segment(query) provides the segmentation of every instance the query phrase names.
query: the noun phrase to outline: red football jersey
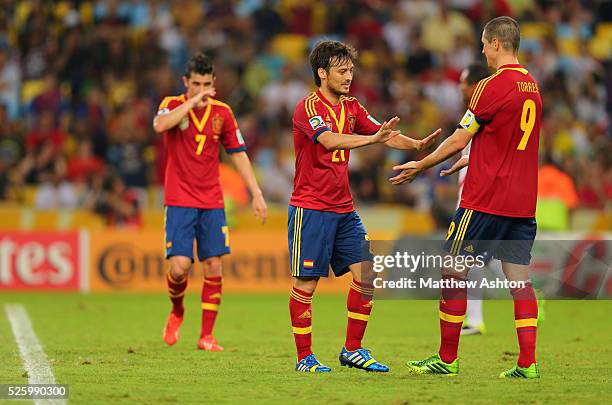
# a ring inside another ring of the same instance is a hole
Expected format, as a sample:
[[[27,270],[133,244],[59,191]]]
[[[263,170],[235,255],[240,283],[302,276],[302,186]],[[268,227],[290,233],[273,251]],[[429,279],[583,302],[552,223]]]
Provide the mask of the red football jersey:
[[[325,98],[319,90],[297,102],[293,116],[293,130],[296,167],[293,192],[289,204],[302,208],[341,213],[354,211],[352,198],[349,188],[348,172],[349,150],[340,150],[328,151],[317,142],[317,137],[326,131],[349,135],[353,134],[368,135],[376,133],[381,126],[355,98],[341,96],[338,104],[334,105]]]
[[[464,128],[475,134],[470,151],[470,160],[460,205],[461,207],[492,214],[511,217],[534,217],[537,197],[538,153],[542,104],[539,88],[534,78],[520,65],[509,64],[500,67],[496,73],[480,81],[474,89],[467,111],[458,127]]]
[[[225,103],[210,98],[207,106],[203,108],[194,108],[187,114],[179,124],[165,133],[165,142],[167,150],[167,161],[165,175],[165,205],[207,209],[224,208],[223,196],[219,180],[219,142],[223,145],[227,153],[233,153],[245,151],[246,147],[231,108]],[[166,97],[159,106],[158,114],[168,113],[186,101],[185,95]]]

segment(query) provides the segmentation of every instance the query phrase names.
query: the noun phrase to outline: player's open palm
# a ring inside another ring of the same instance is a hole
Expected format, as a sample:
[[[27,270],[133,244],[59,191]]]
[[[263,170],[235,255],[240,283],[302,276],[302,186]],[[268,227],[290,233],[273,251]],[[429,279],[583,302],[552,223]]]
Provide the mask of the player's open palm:
[[[396,136],[400,134],[400,130],[395,130],[396,125],[399,123],[400,119],[396,116],[389,120],[390,121],[385,121],[380,128],[377,133],[372,136],[373,143],[384,143]]]
[[[463,156],[463,157],[456,162],[455,162],[451,168],[447,169],[441,170],[440,175],[442,177],[449,176],[467,166],[468,166],[469,162],[469,158],[467,156]]]
[[[252,200],[252,208],[255,216],[262,224],[265,223],[267,215],[267,205],[262,195],[258,194],[259,195],[254,196]]]
[[[393,170],[401,170],[401,173],[398,175],[389,179],[390,182],[394,185],[399,185],[412,182],[418,175],[422,170],[419,166],[419,162],[413,161],[400,165],[393,166]]]
[[[417,141],[415,149],[418,151],[420,151],[427,148],[436,142],[438,136],[441,134],[442,130],[443,129],[439,128],[438,129],[429,135],[425,138]]]

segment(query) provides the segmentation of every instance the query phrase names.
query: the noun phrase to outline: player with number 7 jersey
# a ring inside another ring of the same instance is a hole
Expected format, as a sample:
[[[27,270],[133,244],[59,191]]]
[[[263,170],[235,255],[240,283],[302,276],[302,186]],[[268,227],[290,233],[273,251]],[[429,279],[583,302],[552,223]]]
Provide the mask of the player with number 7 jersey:
[[[228,154],[243,152],[247,149],[230,106],[213,98],[209,98],[205,107],[194,107],[182,118],[178,125],[168,130],[165,139],[167,154],[167,163],[165,173],[165,192],[164,205],[169,206],[180,206],[205,209],[219,209],[224,208],[223,194],[219,180],[219,145],[223,147]],[[165,97],[158,109],[158,114],[168,113],[188,101],[185,93],[177,96]]]
[[[210,351],[224,351],[212,334],[222,294],[221,256],[230,253],[229,233],[224,210],[223,196],[219,178],[219,146],[223,146],[251,192],[253,209],[257,217],[264,223],[266,214],[266,205],[254,175],[246,150],[245,144],[232,111],[228,105],[213,98],[215,94],[215,76],[212,63],[206,55],[197,52],[189,61],[183,79],[187,94],[163,98],[153,124],[155,131],[164,134],[168,157],[165,175],[165,215],[164,220],[166,257],[170,263],[170,269],[167,275],[167,285],[172,307],[163,332],[163,339],[170,346],[177,342],[184,312],[183,301],[189,272],[194,261],[194,240],[197,244],[197,255],[203,266],[204,278],[201,291],[202,319],[198,348]]]

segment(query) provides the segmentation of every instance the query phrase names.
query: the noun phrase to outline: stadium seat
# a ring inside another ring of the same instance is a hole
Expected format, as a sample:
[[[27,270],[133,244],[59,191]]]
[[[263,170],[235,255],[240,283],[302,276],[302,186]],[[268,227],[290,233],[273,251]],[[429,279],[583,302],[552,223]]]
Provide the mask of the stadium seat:
[[[301,35],[295,34],[282,34],[274,37],[272,48],[275,53],[283,57],[291,63],[299,63],[302,61],[308,42],[307,38]]]
[[[50,231],[59,229],[63,228],[60,223],[60,219],[61,215],[60,211],[32,211],[33,215],[33,220],[31,228],[35,230],[44,231]]]
[[[612,214],[609,212],[601,212],[597,218],[593,228],[593,230],[600,231],[606,231],[608,232],[612,230]]]
[[[89,230],[96,230],[105,228],[105,223],[104,218],[97,214],[90,212],[86,210],[77,210],[72,212],[71,219],[69,227],[71,229],[80,229],[85,228]]]
[[[28,80],[23,83],[21,90],[21,97],[22,103],[26,105],[30,103],[33,99],[43,91],[44,84],[42,80]]]
[[[28,207],[33,207],[35,202],[36,195],[38,188],[37,186],[26,186],[22,188],[23,204]]]
[[[524,39],[540,39],[552,32],[552,27],[550,24],[543,22],[531,22],[527,23],[521,23],[521,34]]]
[[[22,208],[18,206],[8,205],[2,204],[0,207],[0,229],[4,231],[11,230],[17,230],[21,229],[22,215]]]
[[[612,23],[599,23],[595,30],[595,35],[589,43],[589,49],[597,59],[598,58],[604,60],[610,58],[612,55]]]

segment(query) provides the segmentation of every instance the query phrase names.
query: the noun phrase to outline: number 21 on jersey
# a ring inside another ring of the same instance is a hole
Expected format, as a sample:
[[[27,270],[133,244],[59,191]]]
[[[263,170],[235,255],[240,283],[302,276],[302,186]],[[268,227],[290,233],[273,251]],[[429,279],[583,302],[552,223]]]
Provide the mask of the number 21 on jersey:
[[[332,154],[332,162],[342,162],[346,161],[345,154],[345,150],[341,149],[337,150],[334,150]]]
[[[520,121],[520,128],[523,133],[522,137],[518,146],[516,150],[525,150],[529,139],[533,130],[535,124],[536,118],[536,106],[535,102],[531,99],[526,99],[523,105],[522,110]]]

